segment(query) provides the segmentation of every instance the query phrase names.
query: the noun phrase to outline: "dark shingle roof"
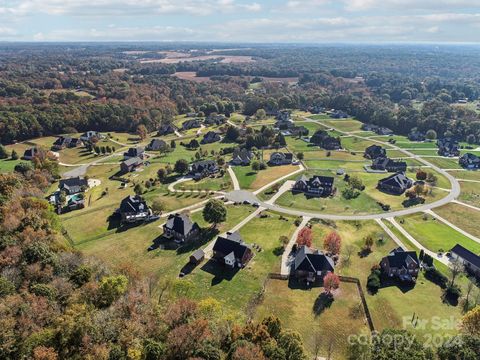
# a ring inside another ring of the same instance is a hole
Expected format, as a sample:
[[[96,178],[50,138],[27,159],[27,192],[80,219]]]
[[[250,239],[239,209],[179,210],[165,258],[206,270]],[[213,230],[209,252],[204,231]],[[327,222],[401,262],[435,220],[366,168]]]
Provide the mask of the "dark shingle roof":
[[[76,177],[72,177],[74,178],[62,179],[59,182],[59,187],[62,191],[64,189],[71,193],[77,193],[82,191],[82,187],[88,187],[88,181],[84,178]]]
[[[133,157],[138,157],[138,156],[143,154],[144,152],[144,148],[142,147],[137,147],[133,148],[129,148],[127,152],[124,153],[124,156]]]
[[[380,180],[379,183],[383,185],[387,185],[404,189],[406,189],[410,188],[413,184],[412,180],[408,178],[405,174],[401,173],[397,173],[385,178]]]
[[[297,252],[295,259],[294,266],[294,270],[299,270],[311,272],[328,271],[334,271],[334,263],[332,259],[324,254],[316,251],[315,252],[306,246],[302,246]]]
[[[243,258],[245,252],[250,250],[250,247],[243,240],[238,232],[232,233],[227,233],[227,237],[219,236],[214,244],[213,251],[221,253],[227,255],[233,252],[236,258]]]
[[[120,205],[120,211],[123,213],[137,213],[144,212],[148,210],[148,207],[145,200],[140,196],[138,195],[131,195],[123,199]]]
[[[417,267],[419,266],[419,262],[416,251],[405,251],[401,248],[395,248],[390,254],[384,258],[388,263],[390,267],[397,268],[407,267],[412,262],[416,263]]]
[[[169,229],[183,235],[187,235],[193,230],[199,229],[197,222],[193,223],[189,217],[185,214],[177,214],[179,213],[169,216],[165,225]]]
[[[128,166],[137,165],[142,163],[142,159],[141,159],[138,157],[133,157],[121,162],[125,165]]]
[[[457,254],[457,255],[473,265],[480,268],[480,256],[477,255],[469,250],[458,244],[456,244],[451,250],[451,252]]]

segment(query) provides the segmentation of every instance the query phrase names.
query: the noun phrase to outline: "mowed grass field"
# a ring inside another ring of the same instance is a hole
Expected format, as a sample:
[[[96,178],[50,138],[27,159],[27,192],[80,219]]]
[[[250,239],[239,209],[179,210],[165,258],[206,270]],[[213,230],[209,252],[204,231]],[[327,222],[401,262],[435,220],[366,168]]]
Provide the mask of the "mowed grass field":
[[[320,121],[326,125],[344,132],[350,132],[357,131],[361,130],[362,123],[359,121],[352,119],[330,119]]]
[[[435,157],[425,159],[428,161],[434,165],[435,165],[443,169],[462,169],[462,167],[458,164],[458,160],[456,159],[445,158]]]
[[[235,174],[239,182],[241,189],[252,190],[257,190],[275,180],[291,173],[298,170],[298,166],[288,165],[284,165],[282,166],[277,166],[267,167],[267,169],[256,172],[252,170],[251,166],[236,166],[232,167]]]
[[[399,219],[401,222],[401,226],[423,245],[430,250],[435,252],[443,250],[443,252],[447,252],[457,244],[459,244],[476,253],[480,253],[480,244],[465,236],[438,220],[433,219],[431,215],[425,216],[421,213],[406,216]]]
[[[480,211],[475,210],[459,204],[454,203],[450,203],[446,205],[435,209],[434,208],[434,212],[443,218],[449,221],[463,230],[475,236],[480,237]]]
[[[456,178],[459,179],[471,180],[480,181],[480,171],[476,171],[458,170],[453,170],[448,172]]]

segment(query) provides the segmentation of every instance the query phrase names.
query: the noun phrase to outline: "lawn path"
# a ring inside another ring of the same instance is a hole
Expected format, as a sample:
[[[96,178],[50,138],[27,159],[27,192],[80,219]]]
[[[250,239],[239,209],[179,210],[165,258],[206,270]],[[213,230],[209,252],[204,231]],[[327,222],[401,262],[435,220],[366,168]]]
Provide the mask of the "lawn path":
[[[447,220],[434,212],[431,210],[427,210],[424,212],[432,216],[436,219],[439,220],[448,226],[465,236],[478,243],[480,243],[480,238],[477,237],[465,231]]]
[[[301,224],[299,225],[293,234],[282,255],[281,271],[281,275],[286,275],[287,277],[290,273],[290,268],[292,261],[291,253],[293,246],[295,243],[298,235],[301,230],[302,229],[306,226],[311,219],[310,217],[303,217]]]
[[[291,180],[290,181],[286,181],[280,188],[274,196],[268,200],[265,202],[269,204],[274,204],[277,199],[286,192],[292,189],[293,184],[294,186],[295,181]]]
[[[452,202],[458,204],[472,209],[478,211],[480,211],[480,208],[463,202],[457,200],[453,200]]]
[[[375,220],[379,225],[397,244],[398,245],[403,249],[406,250],[408,249],[405,245],[384,223],[381,219],[375,219]]]
[[[469,182],[476,183],[480,183],[480,180],[476,180],[464,179],[458,179],[458,181],[463,182]]]
[[[449,266],[449,260],[443,257],[440,257],[434,252],[426,248],[421,244],[409,233],[393,218],[387,218],[387,220],[391,222],[403,235],[415,245],[418,249],[422,250],[433,258],[437,260],[447,266]]]

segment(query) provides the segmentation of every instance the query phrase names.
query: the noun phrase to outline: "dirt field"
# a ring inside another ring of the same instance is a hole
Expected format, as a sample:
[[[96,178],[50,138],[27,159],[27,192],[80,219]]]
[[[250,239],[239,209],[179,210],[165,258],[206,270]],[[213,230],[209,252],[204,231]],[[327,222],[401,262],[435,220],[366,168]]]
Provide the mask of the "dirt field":
[[[171,75],[181,79],[186,80],[197,82],[203,82],[210,81],[210,78],[208,77],[198,77],[196,76],[196,72],[177,72]]]

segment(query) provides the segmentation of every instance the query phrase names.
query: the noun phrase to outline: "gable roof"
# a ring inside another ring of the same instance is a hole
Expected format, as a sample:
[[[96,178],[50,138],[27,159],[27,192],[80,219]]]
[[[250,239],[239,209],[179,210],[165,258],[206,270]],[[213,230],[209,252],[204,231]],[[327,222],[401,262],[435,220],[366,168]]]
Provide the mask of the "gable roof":
[[[466,163],[472,163],[470,164],[480,163],[480,158],[474,154],[470,153],[465,153],[465,154],[461,156],[460,161]]]
[[[384,257],[384,260],[388,263],[390,267],[396,268],[409,267],[413,262],[419,267],[419,262],[417,254],[415,251],[405,251],[400,247],[391,251],[388,256]]]
[[[164,140],[158,139],[152,139],[148,146],[151,149],[158,149],[163,146],[166,146],[166,142]]]
[[[297,252],[295,257],[294,266],[295,271],[299,270],[303,271],[312,272],[316,273],[322,271],[334,271],[334,263],[332,259],[321,252],[315,251],[304,245],[303,244]]]
[[[59,182],[59,187],[62,191],[64,189],[72,193],[77,193],[82,191],[82,187],[88,187],[88,181],[84,178],[76,177],[72,177],[74,178],[61,179]]]
[[[480,256],[477,255],[459,244],[456,244],[451,250],[450,252],[457,254],[461,258],[475,266],[480,268]]]
[[[148,211],[148,207],[145,200],[140,196],[138,195],[131,195],[123,199],[120,205],[120,211],[123,213],[139,213]]]
[[[244,242],[239,233],[240,232],[235,232],[231,233],[229,232],[224,236],[219,236],[216,241],[213,247],[213,251],[218,252],[227,256],[232,253],[234,254],[235,258],[243,258],[246,252],[251,250],[250,246]]]
[[[200,228],[198,224],[192,222],[188,215],[176,213],[177,214],[169,215],[165,227],[178,233],[182,235],[188,235],[192,231]]]
[[[132,157],[122,162],[122,164],[128,166],[128,167],[133,166],[139,165],[143,163],[142,159],[141,159],[138,157]]]
[[[201,160],[203,161],[199,161],[192,163],[191,167],[192,169],[192,171],[200,172],[206,169],[210,169],[215,168],[217,167],[216,162],[212,160]]]
[[[386,178],[379,180],[379,181],[382,185],[386,185],[396,187],[403,189],[406,189],[412,186],[413,183],[411,179],[408,178],[405,174],[400,172],[401,173],[397,173],[393,174]]]

